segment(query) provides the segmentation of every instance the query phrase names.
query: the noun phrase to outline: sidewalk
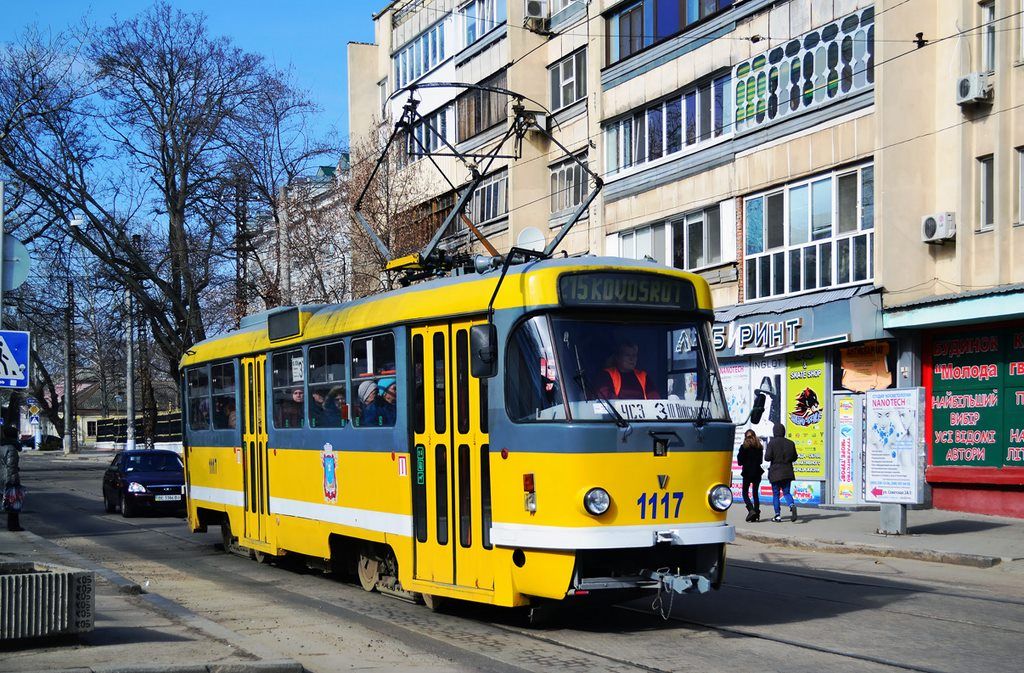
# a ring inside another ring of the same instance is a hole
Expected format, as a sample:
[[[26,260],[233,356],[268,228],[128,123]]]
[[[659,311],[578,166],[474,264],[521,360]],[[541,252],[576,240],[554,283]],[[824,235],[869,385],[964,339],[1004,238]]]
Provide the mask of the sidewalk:
[[[985,568],[1024,560],[1024,520],[930,509],[907,511],[908,535],[898,536],[877,534],[881,517],[878,510],[855,511],[798,507],[798,521],[789,522],[788,509],[784,508],[784,521],[776,524],[770,520],[773,514],[770,502],[762,502],[761,521],[756,523],[744,522],[747,512],[741,500],[730,509],[728,519],[737,528],[737,539],[837,553],[853,553],[947,563]]]
[[[96,575],[96,617],[94,631],[71,637],[0,642],[0,673],[44,671],[48,672],[103,673],[118,671],[189,673],[301,673],[304,668],[294,661],[284,661],[255,642],[191,612],[162,596],[142,593],[137,584],[72,552],[29,532],[14,533],[0,530],[0,560],[27,560],[75,567],[94,571]]]

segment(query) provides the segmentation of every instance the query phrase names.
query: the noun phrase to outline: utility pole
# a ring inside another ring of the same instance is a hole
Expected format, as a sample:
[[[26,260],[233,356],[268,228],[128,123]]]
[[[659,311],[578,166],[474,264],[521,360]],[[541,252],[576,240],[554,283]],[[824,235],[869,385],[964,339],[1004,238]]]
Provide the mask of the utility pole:
[[[0,329],[2,329],[3,309],[3,290],[2,281],[4,250],[3,252],[4,234],[4,182],[0,180]]]
[[[126,450],[135,450],[135,434],[134,419],[135,415],[134,394],[134,346],[133,342],[134,324],[133,296],[130,288],[126,287],[127,310],[128,314],[127,325],[127,336],[126,391]]]

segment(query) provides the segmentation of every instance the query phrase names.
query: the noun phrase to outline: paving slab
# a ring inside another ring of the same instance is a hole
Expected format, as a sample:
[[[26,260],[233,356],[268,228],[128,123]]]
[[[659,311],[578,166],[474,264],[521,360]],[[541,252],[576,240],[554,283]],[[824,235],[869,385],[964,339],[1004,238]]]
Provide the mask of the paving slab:
[[[96,617],[94,631],[74,636],[43,639],[28,639],[0,642],[0,673],[70,671],[109,673],[121,671],[146,671],[243,673],[248,671],[300,673],[303,669],[298,663],[261,650],[258,644],[195,614],[162,596],[142,592],[137,584],[72,552],[27,531],[17,533],[0,531],[0,561],[26,560],[71,566],[96,571]]]

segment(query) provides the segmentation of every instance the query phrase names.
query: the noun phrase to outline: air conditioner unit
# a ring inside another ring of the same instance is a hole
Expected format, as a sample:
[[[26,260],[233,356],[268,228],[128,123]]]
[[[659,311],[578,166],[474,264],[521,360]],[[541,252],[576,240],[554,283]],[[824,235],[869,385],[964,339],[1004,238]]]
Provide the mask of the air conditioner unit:
[[[944,212],[928,215],[922,218],[921,229],[921,238],[923,242],[931,244],[940,244],[948,240],[954,239],[956,234],[955,214],[952,212]]]
[[[542,21],[548,19],[548,0],[525,0],[524,13],[524,17],[529,20],[530,19]]]
[[[956,87],[956,98],[957,104],[962,106],[971,105],[982,102],[990,102],[992,97],[992,84],[987,73],[975,72],[962,77],[958,79]]]

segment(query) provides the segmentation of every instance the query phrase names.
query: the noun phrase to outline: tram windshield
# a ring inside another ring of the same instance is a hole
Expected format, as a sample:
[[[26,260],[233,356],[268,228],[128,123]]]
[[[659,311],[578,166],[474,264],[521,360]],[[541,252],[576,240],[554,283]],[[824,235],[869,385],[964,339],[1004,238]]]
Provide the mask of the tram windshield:
[[[628,421],[691,422],[698,420],[729,420],[706,323],[697,321],[617,321],[554,316],[536,316],[519,325],[509,342],[506,384],[507,407],[513,421],[557,421],[572,420],[618,422]]]

